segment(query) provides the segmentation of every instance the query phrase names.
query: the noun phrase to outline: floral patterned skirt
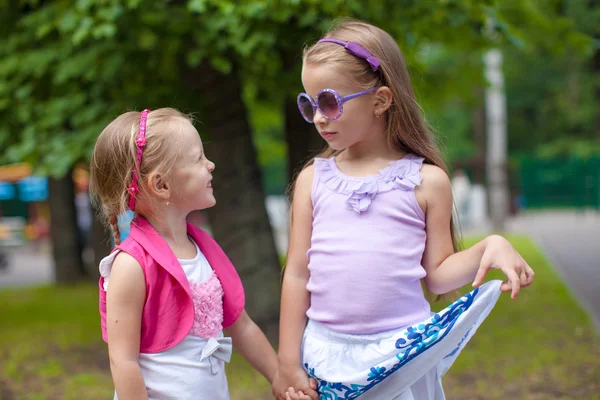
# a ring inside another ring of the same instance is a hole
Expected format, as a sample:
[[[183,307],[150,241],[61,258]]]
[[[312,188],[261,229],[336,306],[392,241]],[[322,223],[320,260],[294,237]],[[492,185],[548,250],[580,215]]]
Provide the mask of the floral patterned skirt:
[[[359,398],[363,400],[377,399],[386,400],[445,400],[441,382],[442,377],[494,306],[500,295],[500,281],[491,281],[468,293],[441,311],[433,314],[429,319],[401,329],[372,335],[353,335],[334,332],[316,321],[309,321],[304,334],[302,349],[303,365],[310,376],[318,380],[319,400],[347,400]]]

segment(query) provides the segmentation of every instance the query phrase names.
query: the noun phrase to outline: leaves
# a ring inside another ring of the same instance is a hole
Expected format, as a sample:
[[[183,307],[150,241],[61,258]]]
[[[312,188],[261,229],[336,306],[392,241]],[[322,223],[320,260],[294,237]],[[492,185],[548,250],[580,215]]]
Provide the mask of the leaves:
[[[386,0],[369,4],[356,0],[252,0],[241,2],[214,0],[195,0],[154,3],[152,7],[142,7],[140,0],[76,0],[52,0],[47,2],[5,3],[0,30],[6,39],[0,42],[0,147],[7,150],[0,154],[0,163],[25,159],[52,175],[59,176],[67,170],[66,164],[88,159],[95,138],[104,125],[124,110],[175,104],[189,111],[196,111],[203,100],[191,96],[181,69],[194,69],[206,61],[223,74],[239,73],[245,82],[247,103],[259,117],[253,119],[261,137],[257,142],[270,154],[260,158],[265,162],[281,156],[281,103],[284,98],[293,98],[301,88],[299,76],[302,48],[313,43],[341,16],[355,17],[378,25],[396,38],[405,55],[419,99],[431,120],[438,121],[448,139],[466,138],[473,88],[483,85],[480,53],[491,46],[508,46],[514,53],[547,51],[553,53],[591,54],[591,42],[588,36],[597,20],[569,2],[567,13],[559,14],[557,0],[510,2],[486,0],[449,0],[434,2]],[[573,14],[588,28],[584,33],[575,28]],[[463,143],[450,153],[455,154],[471,151]],[[574,126],[589,118],[588,111],[582,111]],[[558,104],[547,112],[566,109]],[[220,93],[205,93],[206,100]]]

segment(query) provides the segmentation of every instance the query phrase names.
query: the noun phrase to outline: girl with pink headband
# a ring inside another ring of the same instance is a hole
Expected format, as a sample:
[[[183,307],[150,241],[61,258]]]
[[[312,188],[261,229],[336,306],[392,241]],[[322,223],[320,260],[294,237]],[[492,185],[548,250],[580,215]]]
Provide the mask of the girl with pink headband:
[[[152,111],[128,112],[119,116],[104,129],[97,140],[91,160],[90,193],[99,204],[106,223],[112,228],[116,246],[111,254],[101,261],[99,287],[102,336],[107,343],[116,399],[192,399],[229,400],[229,394],[224,364],[230,360],[233,346],[271,383],[278,365],[277,356],[263,333],[244,310],[244,290],[236,270],[218,244],[205,232],[186,221],[187,215],[193,211],[215,206],[211,174],[216,166],[206,157],[200,137],[188,117],[169,107]],[[117,216],[128,210],[136,212],[129,235],[121,244]],[[292,392],[293,399],[309,399],[305,394]]]

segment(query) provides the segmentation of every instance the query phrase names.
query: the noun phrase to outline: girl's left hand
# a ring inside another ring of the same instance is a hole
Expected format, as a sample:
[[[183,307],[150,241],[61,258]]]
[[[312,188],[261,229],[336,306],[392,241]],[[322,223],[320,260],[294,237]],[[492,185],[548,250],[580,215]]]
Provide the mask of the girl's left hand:
[[[486,275],[490,270],[499,269],[505,274],[508,279],[501,284],[500,288],[502,292],[507,292],[511,291],[511,298],[514,300],[518,294],[521,287],[527,287],[533,282],[534,276],[534,272],[528,264],[506,239],[497,235],[492,235],[487,238],[484,252],[481,260],[480,265],[473,283],[473,287],[477,287],[481,285]]]
[[[289,388],[287,392],[285,393],[286,397],[286,400],[311,400],[311,398],[307,395],[306,395],[301,391],[296,392],[293,388]]]

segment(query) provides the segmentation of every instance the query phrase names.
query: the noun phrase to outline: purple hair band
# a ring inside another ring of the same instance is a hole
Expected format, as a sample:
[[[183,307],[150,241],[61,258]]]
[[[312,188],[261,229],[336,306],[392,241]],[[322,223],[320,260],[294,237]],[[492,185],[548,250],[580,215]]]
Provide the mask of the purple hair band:
[[[316,43],[328,42],[337,44],[343,46],[347,51],[355,56],[365,60],[369,63],[373,71],[378,71],[380,66],[380,61],[374,56],[366,49],[358,43],[350,41],[346,42],[340,40],[329,38],[323,38]]]

